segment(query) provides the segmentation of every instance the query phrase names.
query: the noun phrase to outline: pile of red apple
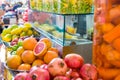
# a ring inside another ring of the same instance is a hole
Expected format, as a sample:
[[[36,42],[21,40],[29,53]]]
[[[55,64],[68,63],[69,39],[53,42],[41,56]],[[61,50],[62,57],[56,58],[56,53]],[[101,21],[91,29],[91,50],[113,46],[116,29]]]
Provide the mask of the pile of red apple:
[[[98,75],[96,67],[94,65],[87,63],[85,65],[84,60],[79,54],[72,53],[67,55],[66,55],[64,59],[59,58],[55,58],[48,64],[44,64],[41,66],[36,66],[32,67],[30,71],[28,72],[30,73],[23,72],[25,73],[19,73],[16,75],[14,80],[97,80],[97,73]]]

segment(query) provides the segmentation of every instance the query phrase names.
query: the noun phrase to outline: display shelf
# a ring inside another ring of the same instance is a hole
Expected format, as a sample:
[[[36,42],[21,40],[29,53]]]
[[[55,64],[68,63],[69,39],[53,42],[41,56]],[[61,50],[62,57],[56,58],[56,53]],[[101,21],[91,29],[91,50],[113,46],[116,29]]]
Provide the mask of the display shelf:
[[[41,34],[42,34],[42,36],[49,38],[55,41],[57,41],[58,44],[62,46],[63,45],[62,42],[63,42],[62,39],[60,39],[54,36],[43,30],[34,26],[32,27]]]
[[[53,12],[41,11],[33,9],[30,10],[37,12],[41,12],[50,14],[59,15],[66,16],[70,15],[68,16],[73,15],[93,15],[94,13],[93,12],[89,13],[72,13],[74,14],[70,13],[69,14],[67,13],[63,14],[65,13],[57,13]]]

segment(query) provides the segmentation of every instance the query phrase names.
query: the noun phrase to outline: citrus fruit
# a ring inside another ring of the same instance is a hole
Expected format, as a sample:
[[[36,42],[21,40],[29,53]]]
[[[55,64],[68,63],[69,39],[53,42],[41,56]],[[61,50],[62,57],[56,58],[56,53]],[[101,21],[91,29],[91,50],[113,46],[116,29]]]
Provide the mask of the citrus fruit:
[[[10,34],[6,34],[3,38],[4,41],[9,42],[12,40],[12,35]]]
[[[18,70],[26,70],[27,71],[31,69],[31,65],[26,63],[21,64],[18,68]]]
[[[37,40],[36,39],[32,37],[27,37],[29,38],[24,39],[23,44],[23,48],[29,50],[33,50],[36,44],[37,44]]]
[[[24,27],[31,28],[32,27],[31,23],[27,22],[25,22],[24,25]]]
[[[27,33],[28,36],[30,36],[34,33],[33,32],[32,30],[28,30]]]
[[[13,40],[17,38],[19,38],[19,36],[17,35],[13,35],[12,37],[12,41]]]
[[[59,53],[58,49],[54,47],[52,47],[47,50],[49,51],[53,51],[57,53]]]
[[[34,55],[37,56],[44,56],[47,51],[47,47],[45,43],[43,42],[38,42],[35,47],[33,51],[34,51]]]
[[[52,43],[50,39],[46,38],[43,38],[39,41],[44,42],[45,42],[47,46],[48,50],[51,46],[52,48]]]
[[[48,64],[51,60],[58,57],[58,54],[56,52],[52,51],[47,51],[47,52],[44,57],[44,62]]]
[[[113,29],[114,27],[114,25],[110,23],[105,23],[107,24],[103,24],[102,28],[102,32],[105,33],[106,33]]]
[[[12,69],[17,69],[18,67],[22,62],[21,58],[19,57],[21,56],[16,55],[12,55],[8,57],[7,60],[7,66]]]
[[[32,66],[40,66],[45,63],[43,62],[45,61],[39,60],[41,59],[36,59],[32,64]]]
[[[17,49],[16,54],[20,56],[21,56],[24,51],[24,48],[21,46]]]
[[[28,34],[26,32],[22,32],[20,35],[20,37],[26,36]]]
[[[25,50],[22,54],[21,57],[24,63],[32,63],[35,59],[36,58],[33,51],[29,50]]]

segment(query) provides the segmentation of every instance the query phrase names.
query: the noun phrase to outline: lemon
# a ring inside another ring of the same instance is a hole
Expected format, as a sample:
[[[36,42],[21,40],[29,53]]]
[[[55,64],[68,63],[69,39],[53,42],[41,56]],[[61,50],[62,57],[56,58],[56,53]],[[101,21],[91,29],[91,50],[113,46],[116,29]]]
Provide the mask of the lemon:
[[[12,35],[10,34],[6,34],[3,38],[4,41],[9,42],[12,40]]]
[[[15,38],[19,38],[19,36],[17,35],[13,35],[12,38],[13,41]]]
[[[17,26],[19,25],[14,24],[10,26],[9,29],[12,30],[19,27]]]
[[[27,35],[26,32],[22,32],[20,35],[20,37],[26,36]]]
[[[33,32],[32,30],[28,30],[27,35],[30,36],[34,33]]]
[[[31,28],[32,27],[31,23],[27,22],[25,22],[24,25],[24,27]]]

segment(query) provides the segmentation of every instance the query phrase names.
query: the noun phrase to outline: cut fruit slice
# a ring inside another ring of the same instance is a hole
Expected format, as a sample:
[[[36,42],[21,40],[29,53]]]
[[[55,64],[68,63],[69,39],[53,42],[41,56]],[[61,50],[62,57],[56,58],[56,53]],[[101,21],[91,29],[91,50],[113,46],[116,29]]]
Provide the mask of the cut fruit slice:
[[[47,45],[43,42],[38,42],[35,47],[33,51],[34,51],[34,55],[37,56],[44,56],[47,51]]]

